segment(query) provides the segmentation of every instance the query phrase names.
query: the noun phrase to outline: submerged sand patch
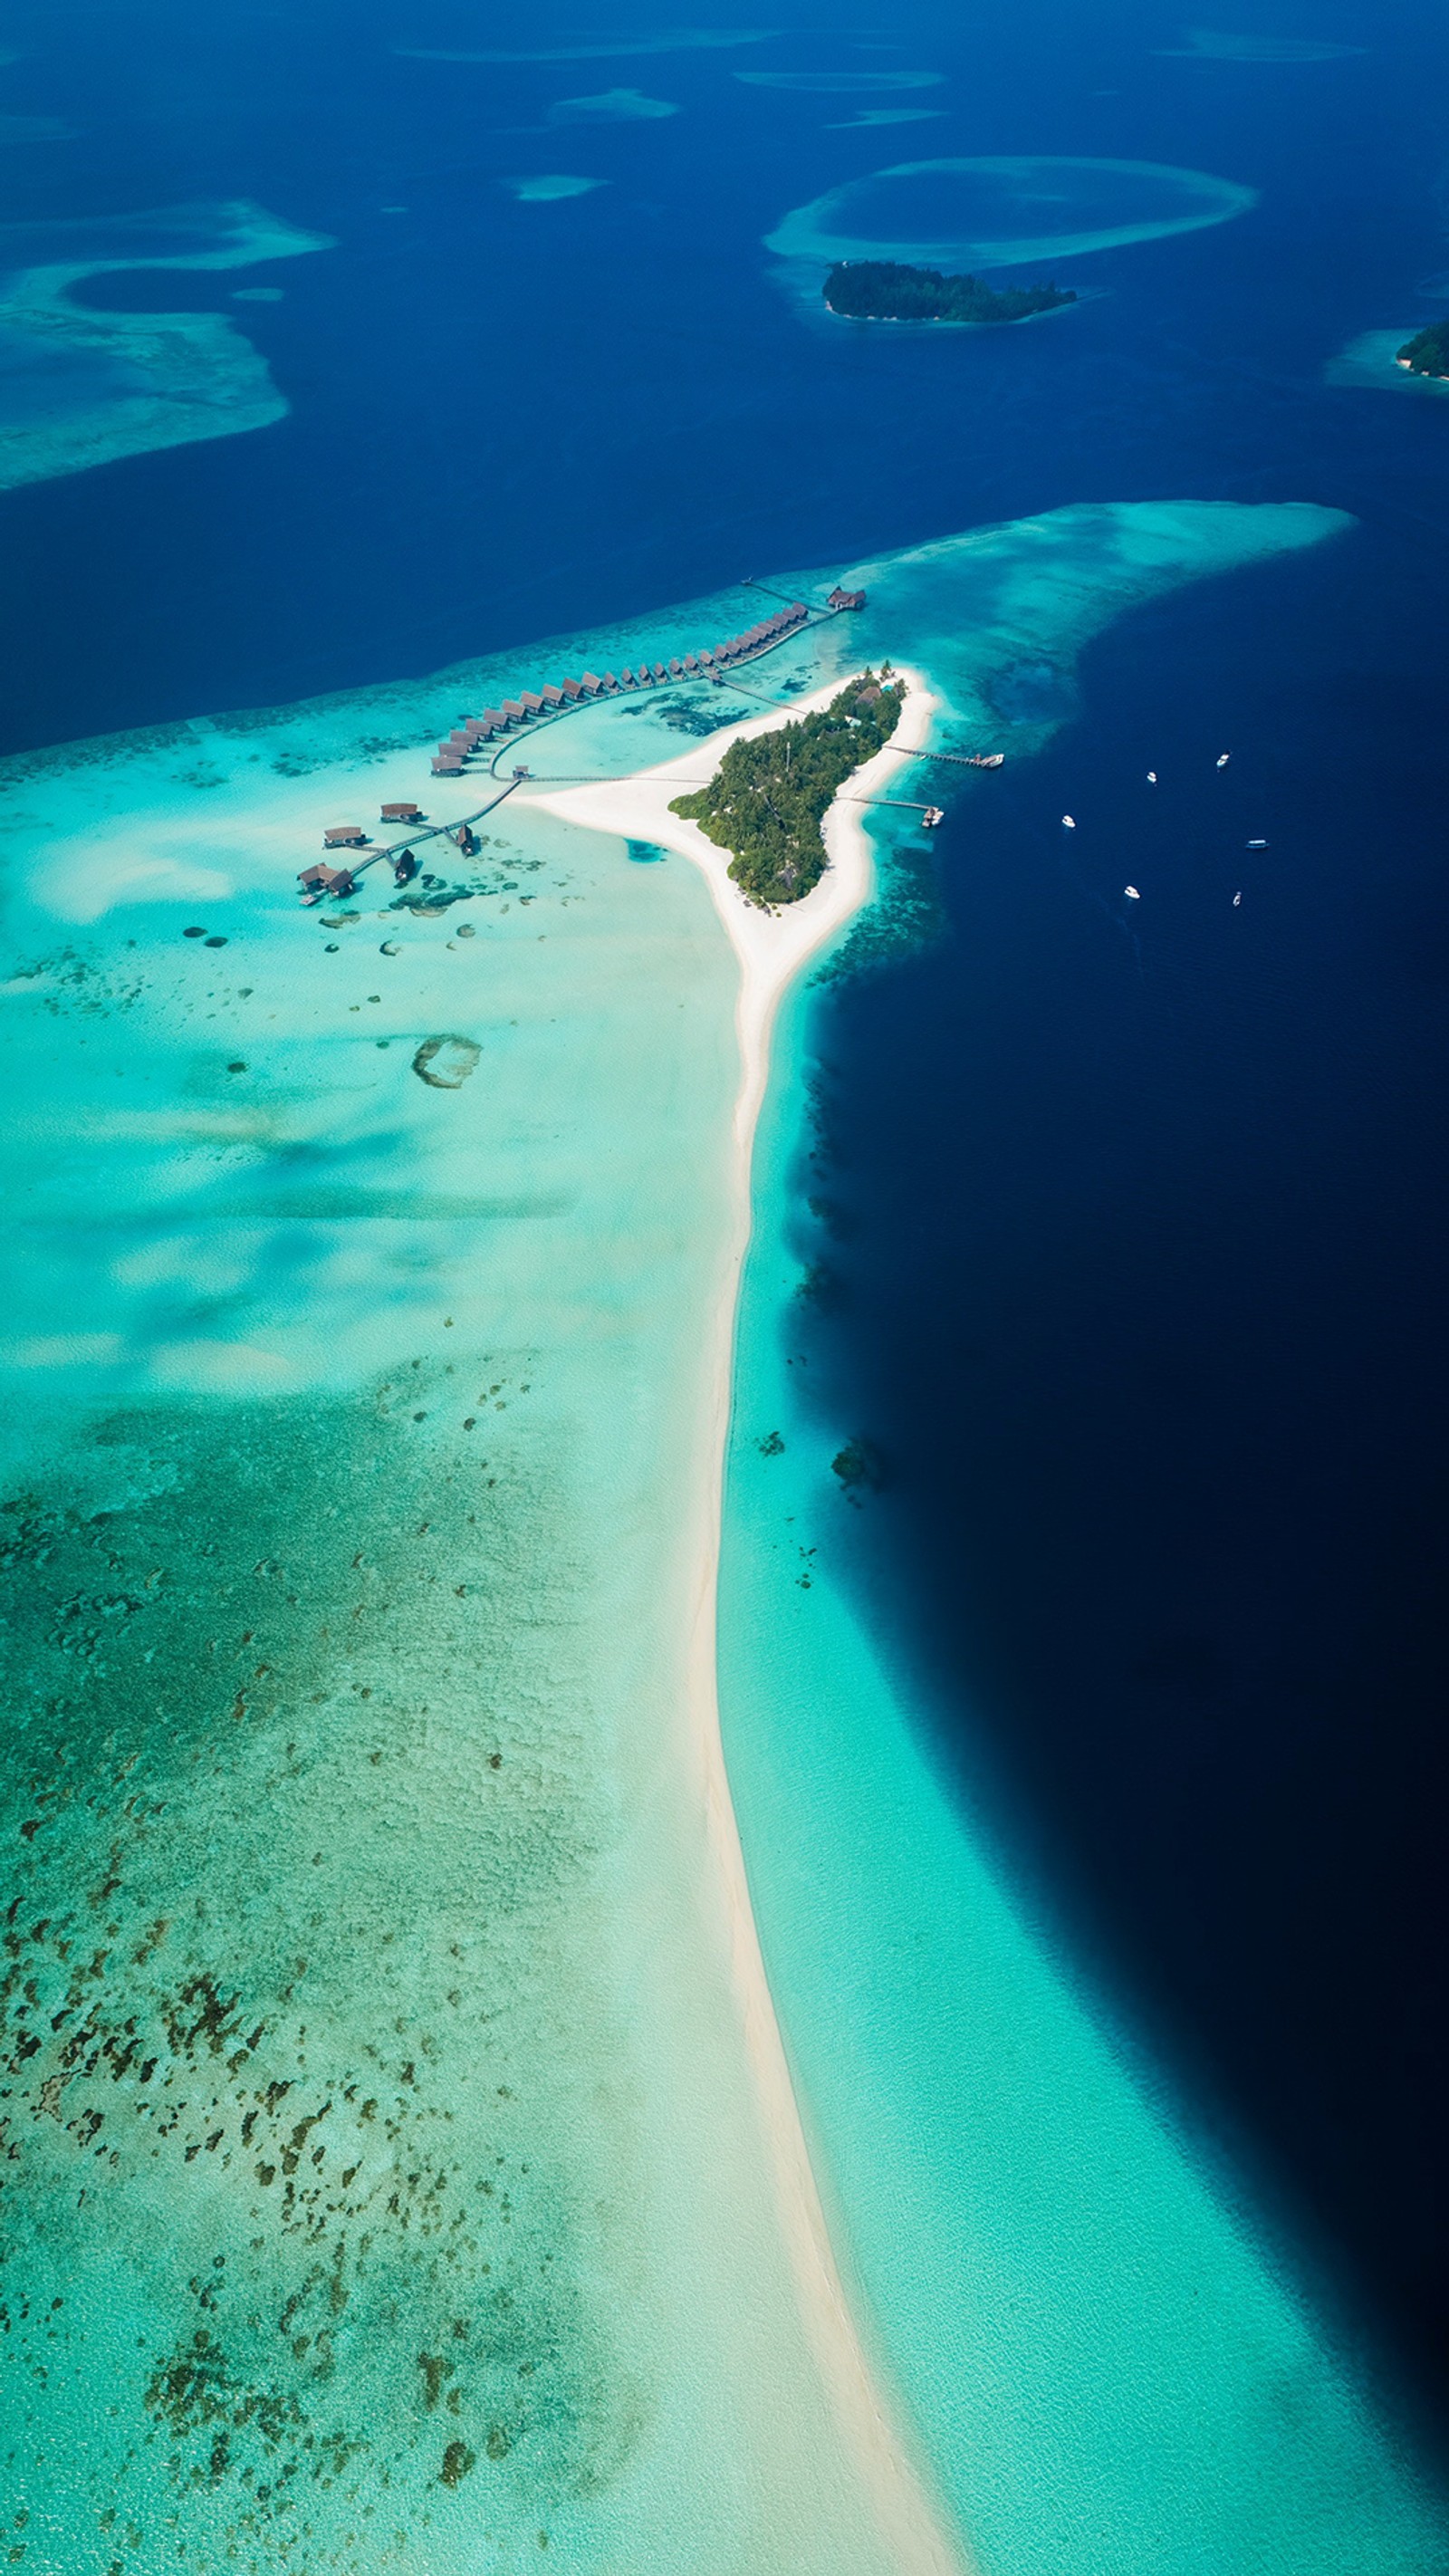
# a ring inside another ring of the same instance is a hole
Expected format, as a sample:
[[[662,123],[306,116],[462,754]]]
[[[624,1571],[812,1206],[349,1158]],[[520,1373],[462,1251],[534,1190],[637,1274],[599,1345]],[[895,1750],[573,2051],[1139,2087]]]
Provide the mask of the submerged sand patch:
[[[471,1040],[453,1034],[428,1038],[418,1048],[412,1060],[412,1068],[419,1078],[434,1088],[456,1090],[472,1075],[480,1059],[481,1049]]]
[[[563,99],[554,102],[547,111],[547,121],[551,124],[656,121],[679,113],[678,103],[653,98],[633,88],[618,87],[606,92]]]
[[[330,237],[302,232],[243,200],[225,204],[188,206],[124,218],[11,228],[0,300],[0,489],[74,473],[123,457],[262,427],[285,416],[289,406],[255,347],[222,315],[201,312],[125,313],[83,308],[71,292],[86,279],[141,268],[220,271],[331,247]]]
[[[1255,189],[1199,171],[1145,162],[1058,156],[990,156],[922,161],[888,167],[838,187],[787,213],[766,237],[766,246],[785,262],[830,266],[841,260],[888,261],[975,269],[1058,260],[1215,225],[1248,211],[1257,202]]]

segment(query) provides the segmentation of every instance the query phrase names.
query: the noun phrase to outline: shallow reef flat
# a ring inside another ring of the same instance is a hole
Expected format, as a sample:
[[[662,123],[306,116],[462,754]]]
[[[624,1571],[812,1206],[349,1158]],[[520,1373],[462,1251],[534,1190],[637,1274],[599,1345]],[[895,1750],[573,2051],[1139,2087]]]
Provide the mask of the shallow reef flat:
[[[329,239],[285,224],[254,205],[240,202],[187,206],[147,214],[10,228],[0,240],[0,489],[71,474],[125,457],[268,426],[290,409],[259,352],[224,316],[204,312],[130,313],[84,307],[72,292],[86,280],[133,269],[226,270],[331,247]]]
[[[1398,329],[1369,331],[1358,336],[1326,363],[1323,376],[1329,385],[1385,392],[1425,393],[1441,396],[1447,390],[1445,380],[1398,364],[1398,354],[1420,325],[1408,325]]]
[[[765,244],[788,268],[828,268],[841,261],[882,261],[973,270],[1060,260],[1215,225],[1252,210],[1255,190],[1217,176],[1171,165],[1098,158],[1019,156],[932,159],[891,166],[843,184],[783,215]]]
[[[483,803],[486,785],[427,778],[429,742],[472,706],[576,669],[680,655],[752,621],[738,592],[423,681],[36,754],[4,770],[6,1182],[16,1254],[3,1339],[5,1741],[0,2210],[0,2533],[59,2571],[537,2567],[679,2576],[869,2576],[962,2563],[1093,2566],[1063,2497],[1097,2515],[1125,2459],[1151,2454],[1153,2565],[1188,2570],[1192,2530],[1244,2540],[1233,2409],[1200,2339],[1251,2283],[1260,2379],[1306,2349],[1313,2365],[1277,2414],[1285,2480],[1323,2468],[1306,2532],[1345,2530],[1342,2479],[1385,2474],[1347,2396],[1302,2431],[1302,2388],[1338,2387],[1305,2326],[1114,2061],[998,1894],[1000,1939],[959,1932],[986,1867],[926,1798],[907,1734],[881,1726],[864,1772],[848,1603],[812,1663],[798,1621],[831,1594],[777,1583],[778,1492],[733,1478],[726,1703],[752,1884],[833,2237],[875,2380],[846,2388],[858,2351],[842,2309],[823,2335],[780,2180],[795,2134],[756,2080],[775,2027],[721,1860],[720,1788],[688,1705],[692,1642],[710,1608],[718,1341],[734,1295],[738,968],[704,878],[684,861],[510,797],[469,856],[435,843],[402,900],[377,870],[340,906],[302,913],[294,880],[330,823],[412,794],[440,817]],[[924,669],[958,747],[988,747],[1002,674],[1060,670],[1105,621],[1172,586],[1333,535],[1335,512],[1183,504],[1067,511],[855,567],[869,600],[740,676],[789,700],[887,653]],[[757,704],[695,684],[574,714],[520,748],[554,801],[570,780],[682,761]],[[793,1037],[772,1098],[763,1230],[736,1390],[742,1439],[775,1418],[780,1216],[805,1067]],[[1131,2233],[1127,2279],[1162,2386],[1136,2386],[1084,2325]],[[1022,1959],[1061,2162],[1012,2148]],[[903,1979],[900,1926],[925,1907],[930,1938]],[[979,2094],[966,2119],[947,2072],[967,2063]],[[959,1972],[978,2001],[962,2058]]]
[[[477,703],[471,679],[47,755],[12,773],[6,1038],[17,1271],[7,1332],[5,1915],[3,2457],[5,2512],[62,2567],[498,2565],[881,2570],[898,2563],[841,2429],[798,2296],[736,1991],[737,1925],[712,1860],[706,1779],[683,1709],[715,1433],[703,1353],[731,1256],[736,968],[699,874],[508,805],[397,908],[389,876],[325,916],[298,909],[294,876],[336,814],[426,782],[434,697]],[[615,766],[700,739],[698,702],[667,693],[577,722],[585,768],[612,723]]]

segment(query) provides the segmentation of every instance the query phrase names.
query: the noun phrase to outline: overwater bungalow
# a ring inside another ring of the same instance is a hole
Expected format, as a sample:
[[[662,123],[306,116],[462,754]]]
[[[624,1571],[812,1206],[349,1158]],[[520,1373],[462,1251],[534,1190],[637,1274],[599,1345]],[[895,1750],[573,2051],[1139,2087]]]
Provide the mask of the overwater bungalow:
[[[829,594],[826,605],[832,612],[862,610],[867,602],[865,590],[848,590],[837,585]]]
[[[333,869],[317,862],[298,873],[303,903],[315,904],[325,899],[342,899],[355,892],[355,879],[350,871]]]
[[[597,674],[591,670],[503,702],[463,721],[440,743],[432,764],[433,775],[458,775],[469,755],[494,736],[566,711],[571,707],[626,690],[655,687],[701,675],[716,678],[731,663],[767,649],[810,619],[807,603],[794,601],[777,609],[769,618],[711,648],[656,663]],[[422,819],[418,808],[401,805],[384,809],[384,819],[406,822]],[[830,606],[862,606],[864,593],[832,592]],[[352,827],[339,827],[350,841]]]
[[[324,828],[324,848],[365,847],[368,835],[362,826],[351,823],[342,823]]]
[[[407,823],[420,822],[424,819],[423,810],[415,801],[400,801],[384,802],[381,807],[381,821],[386,822],[396,822]]]

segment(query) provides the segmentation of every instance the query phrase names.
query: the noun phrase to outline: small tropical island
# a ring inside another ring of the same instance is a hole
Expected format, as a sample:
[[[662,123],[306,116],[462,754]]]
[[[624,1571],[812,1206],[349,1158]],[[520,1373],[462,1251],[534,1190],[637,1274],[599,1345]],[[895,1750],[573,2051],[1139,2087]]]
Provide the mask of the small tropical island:
[[[1054,283],[994,290],[973,274],[954,275],[892,262],[841,261],[832,268],[822,291],[829,311],[843,318],[903,321],[939,321],[980,325],[1014,322],[1076,302],[1075,291],[1059,289]]]
[[[1396,363],[1423,377],[1449,378],[1449,318],[1426,326],[1399,348],[1396,354]]]
[[[672,801],[669,811],[696,823],[712,842],[734,853],[728,874],[751,903],[766,909],[798,901],[818,883],[827,861],[822,824],[832,800],[845,779],[887,745],[901,716],[905,684],[891,677],[888,663],[878,675],[869,668],[844,687],[827,708],[764,733],[732,742],[708,786]]]

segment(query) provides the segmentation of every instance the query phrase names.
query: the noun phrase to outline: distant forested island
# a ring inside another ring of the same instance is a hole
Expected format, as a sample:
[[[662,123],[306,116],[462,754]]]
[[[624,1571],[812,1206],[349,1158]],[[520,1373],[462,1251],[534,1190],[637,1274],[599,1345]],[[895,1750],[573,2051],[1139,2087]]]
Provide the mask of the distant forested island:
[[[995,291],[974,275],[955,275],[891,262],[842,261],[831,270],[822,293],[830,311],[845,318],[995,324],[1015,321],[1076,302],[1075,291],[1059,289],[1054,283]]]
[[[1422,375],[1436,377],[1449,377],[1449,319],[1426,326],[1397,351],[1397,362]]]
[[[826,811],[844,779],[886,745],[899,719],[905,695],[904,683],[890,679],[887,665],[878,676],[869,669],[850,682],[824,710],[757,736],[736,740],[725,753],[715,777],[706,787],[671,802],[670,812],[697,822],[711,841],[734,854],[728,874],[751,902],[765,908],[799,900],[817,884],[827,862],[822,827]]]

